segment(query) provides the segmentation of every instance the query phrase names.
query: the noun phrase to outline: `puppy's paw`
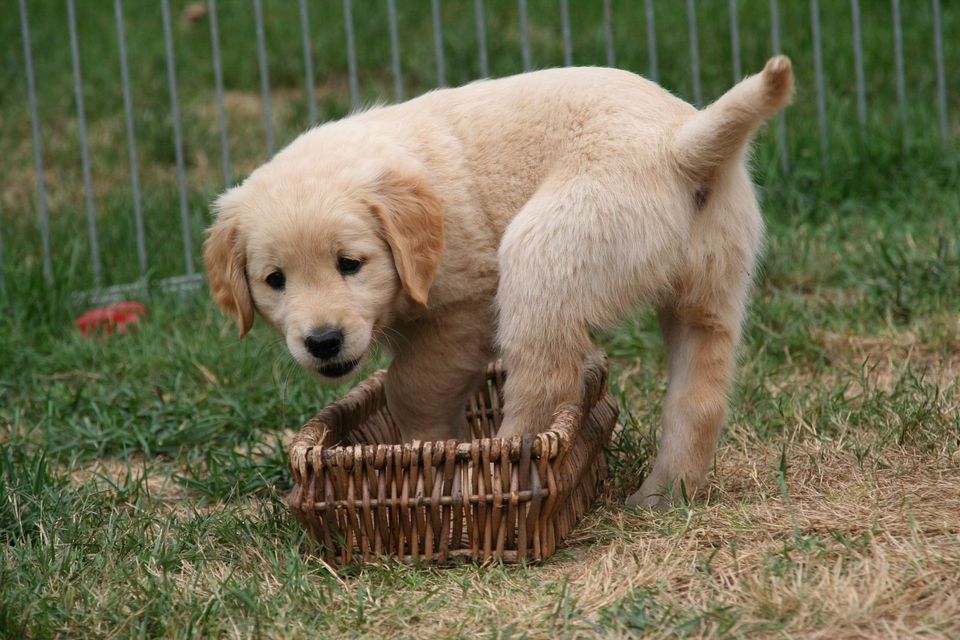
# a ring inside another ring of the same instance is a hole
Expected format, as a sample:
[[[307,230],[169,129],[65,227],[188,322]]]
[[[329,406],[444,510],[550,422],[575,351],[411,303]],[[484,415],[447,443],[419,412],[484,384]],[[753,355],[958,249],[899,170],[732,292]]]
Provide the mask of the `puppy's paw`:
[[[692,493],[688,493],[685,484],[681,490],[681,484],[665,477],[653,471],[644,481],[639,490],[627,498],[626,505],[630,507],[649,508],[661,511],[667,510],[679,502],[685,499],[684,496],[692,496]]]
[[[627,507],[638,508],[646,508],[661,511],[666,510],[673,504],[669,494],[662,495],[655,493],[646,493],[641,489],[628,497],[625,503]]]

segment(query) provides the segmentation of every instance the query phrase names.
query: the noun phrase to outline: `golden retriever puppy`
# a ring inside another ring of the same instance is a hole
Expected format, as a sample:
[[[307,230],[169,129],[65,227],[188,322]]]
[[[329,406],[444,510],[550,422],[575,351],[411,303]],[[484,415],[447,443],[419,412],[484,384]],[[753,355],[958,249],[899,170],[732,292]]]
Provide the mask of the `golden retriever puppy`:
[[[239,322],[241,336],[251,328],[255,310],[283,335],[292,357],[322,378],[336,380],[354,373],[377,341],[393,353],[385,384],[388,404],[406,439],[464,437],[464,405],[499,347],[509,372],[501,437],[545,429],[557,405],[581,400],[581,370],[591,349],[589,329],[610,326],[644,301],[657,307],[669,355],[669,381],[659,453],[652,472],[629,502],[653,506],[669,500],[683,483],[692,494],[706,477],[724,416],[746,302],[762,237],[762,220],[744,160],[753,131],[790,102],[793,80],[789,59],[777,56],[758,75],[746,79],[701,112],[649,81],[621,69],[581,68],[547,70],[432,92],[400,105],[374,108],[306,132],[216,202],[217,217],[204,249],[213,298]]]

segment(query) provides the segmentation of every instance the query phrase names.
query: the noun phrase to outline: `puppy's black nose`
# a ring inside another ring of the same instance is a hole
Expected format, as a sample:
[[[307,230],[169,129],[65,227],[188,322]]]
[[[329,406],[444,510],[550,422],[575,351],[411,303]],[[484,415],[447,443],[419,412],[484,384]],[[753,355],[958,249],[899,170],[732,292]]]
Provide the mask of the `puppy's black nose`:
[[[310,333],[305,337],[304,342],[307,349],[310,354],[319,359],[329,359],[338,355],[343,345],[343,334],[340,329],[332,327],[325,327],[321,329]]]

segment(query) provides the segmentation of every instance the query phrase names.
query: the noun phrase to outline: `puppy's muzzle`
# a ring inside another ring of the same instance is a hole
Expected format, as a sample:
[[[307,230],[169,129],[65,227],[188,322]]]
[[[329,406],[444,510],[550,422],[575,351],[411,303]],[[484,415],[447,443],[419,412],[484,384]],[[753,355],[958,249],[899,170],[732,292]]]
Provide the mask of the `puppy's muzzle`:
[[[328,326],[321,329],[312,331],[305,336],[304,344],[308,352],[319,361],[317,368],[319,373],[329,378],[339,378],[347,375],[358,365],[359,359],[344,361],[336,360],[342,353],[344,342],[344,336],[342,330],[338,328]]]
[[[324,327],[322,329],[308,333],[304,339],[304,343],[308,352],[316,358],[322,360],[328,360],[336,357],[342,350],[344,339],[343,333],[339,328],[331,327]]]

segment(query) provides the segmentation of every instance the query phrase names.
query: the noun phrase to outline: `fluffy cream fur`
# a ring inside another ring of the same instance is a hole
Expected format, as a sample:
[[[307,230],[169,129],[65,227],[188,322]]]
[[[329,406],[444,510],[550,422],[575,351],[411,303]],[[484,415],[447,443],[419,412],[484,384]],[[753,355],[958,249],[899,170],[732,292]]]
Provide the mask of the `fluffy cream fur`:
[[[669,500],[682,483],[691,494],[705,479],[724,416],[746,301],[762,237],[762,220],[743,158],[754,129],[789,103],[793,82],[788,58],[771,59],[761,74],[745,79],[708,108],[698,111],[647,80],[625,71],[597,68],[547,70],[430,93],[402,104],[374,109],[308,131],[217,201],[218,216],[206,243],[206,258],[213,297],[247,332],[256,310],[283,335],[294,358],[315,372],[320,364],[303,346],[306,333],[328,325],[342,328],[346,340],[339,362],[360,361],[377,339],[394,355],[386,381],[388,403],[406,438],[435,439],[463,436],[463,405],[498,346],[509,370],[502,436],[540,431],[560,403],[580,401],[582,365],[590,350],[589,329],[609,326],[644,301],[657,307],[669,355],[669,380],[661,442],[654,469],[630,502],[649,506]],[[363,262],[357,274],[341,275],[336,266],[343,257]],[[287,281],[282,292],[267,286],[266,277],[281,269]]]

